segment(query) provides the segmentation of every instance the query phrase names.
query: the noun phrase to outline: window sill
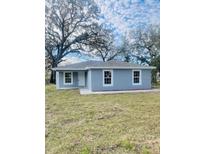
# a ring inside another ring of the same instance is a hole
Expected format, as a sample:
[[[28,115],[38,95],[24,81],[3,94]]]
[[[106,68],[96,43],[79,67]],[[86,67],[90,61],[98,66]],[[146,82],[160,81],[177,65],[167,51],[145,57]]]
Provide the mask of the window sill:
[[[113,86],[113,84],[103,84],[103,87],[108,87]]]
[[[73,85],[73,83],[64,83],[64,85]]]
[[[131,85],[143,85],[140,83],[134,83]]]

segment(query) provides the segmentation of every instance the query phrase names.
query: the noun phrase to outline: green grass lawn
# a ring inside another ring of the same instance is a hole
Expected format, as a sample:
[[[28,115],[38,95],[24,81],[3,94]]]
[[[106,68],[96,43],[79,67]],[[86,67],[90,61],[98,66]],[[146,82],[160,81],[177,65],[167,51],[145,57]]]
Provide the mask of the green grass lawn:
[[[160,100],[159,93],[139,93],[104,95],[80,95],[78,90],[59,90],[57,91],[53,85],[47,85],[46,88],[46,154],[80,154],[101,153],[105,154],[109,153],[118,154],[158,154],[160,147]]]

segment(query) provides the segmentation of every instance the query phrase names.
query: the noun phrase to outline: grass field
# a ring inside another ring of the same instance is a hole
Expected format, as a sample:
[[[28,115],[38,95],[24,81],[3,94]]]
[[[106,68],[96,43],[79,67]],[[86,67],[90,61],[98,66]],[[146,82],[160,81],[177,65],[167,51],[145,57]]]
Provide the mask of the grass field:
[[[116,154],[159,154],[160,144],[160,100],[159,93],[147,93],[102,95],[79,95],[79,90],[59,90],[57,91],[53,85],[46,85],[46,154],[82,154],[101,153],[105,154],[109,153]]]

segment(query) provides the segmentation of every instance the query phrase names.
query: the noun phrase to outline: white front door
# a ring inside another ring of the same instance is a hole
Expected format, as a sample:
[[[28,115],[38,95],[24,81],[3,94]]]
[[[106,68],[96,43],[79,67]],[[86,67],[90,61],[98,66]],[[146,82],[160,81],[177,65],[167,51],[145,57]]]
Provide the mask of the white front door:
[[[85,86],[85,72],[81,71],[83,72],[78,72],[78,85],[81,86]]]

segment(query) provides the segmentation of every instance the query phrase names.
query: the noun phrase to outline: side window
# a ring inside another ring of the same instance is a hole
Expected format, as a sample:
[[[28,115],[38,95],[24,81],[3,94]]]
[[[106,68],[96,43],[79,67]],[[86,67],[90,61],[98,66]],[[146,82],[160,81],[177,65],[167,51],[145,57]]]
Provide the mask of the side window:
[[[139,84],[141,84],[141,71],[139,70],[134,70],[133,73],[133,83],[134,85]]]
[[[103,84],[104,86],[108,85],[112,85],[112,81],[113,83],[112,78],[113,75],[111,70],[104,70],[103,73],[103,81],[104,79]]]

